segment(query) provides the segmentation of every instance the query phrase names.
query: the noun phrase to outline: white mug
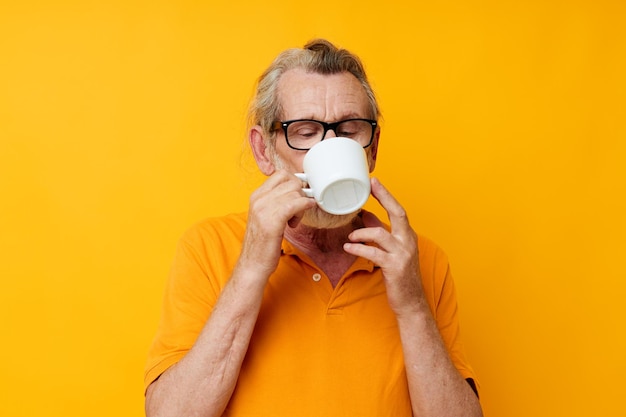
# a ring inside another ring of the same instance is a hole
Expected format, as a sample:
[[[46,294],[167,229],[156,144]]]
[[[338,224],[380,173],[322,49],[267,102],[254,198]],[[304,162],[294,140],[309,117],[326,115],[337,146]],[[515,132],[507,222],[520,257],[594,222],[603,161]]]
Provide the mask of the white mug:
[[[354,140],[342,137],[334,137],[323,140],[312,147],[305,156],[303,162],[304,173],[295,173],[297,177],[308,184],[309,188],[302,188],[306,196],[315,198],[319,207],[330,214],[341,215],[355,212],[361,208],[369,198],[370,192],[369,166],[364,148]]]

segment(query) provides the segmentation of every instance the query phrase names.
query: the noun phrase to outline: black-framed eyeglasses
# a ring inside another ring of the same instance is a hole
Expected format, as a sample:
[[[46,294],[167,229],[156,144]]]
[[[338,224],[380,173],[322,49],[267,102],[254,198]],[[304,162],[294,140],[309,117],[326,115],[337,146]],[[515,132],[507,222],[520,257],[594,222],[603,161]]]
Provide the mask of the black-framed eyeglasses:
[[[371,145],[377,125],[377,121],[368,119],[354,118],[331,123],[310,119],[303,119],[284,121],[277,121],[272,124],[272,131],[278,131],[281,127],[285,134],[285,138],[289,147],[296,150],[308,150],[317,143],[323,140],[329,130],[333,130],[337,136],[346,137],[355,140],[365,148]]]

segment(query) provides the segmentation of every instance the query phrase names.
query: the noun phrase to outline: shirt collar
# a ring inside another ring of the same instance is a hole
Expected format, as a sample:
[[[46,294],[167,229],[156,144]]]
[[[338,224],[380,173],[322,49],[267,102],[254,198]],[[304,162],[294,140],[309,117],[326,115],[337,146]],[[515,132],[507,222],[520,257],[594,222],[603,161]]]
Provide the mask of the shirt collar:
[[[289,256],[297,258],[303,262],[309,263],[313,266],[316,266],[309,256],[297,248],[295,246],[285,239],[283,238],[281,248],[281,256]],[[376,268],[380,268],[367,258],[358,257],[353,264],[349,269],[349,272],[352,272],[360,270],[371,272]]]

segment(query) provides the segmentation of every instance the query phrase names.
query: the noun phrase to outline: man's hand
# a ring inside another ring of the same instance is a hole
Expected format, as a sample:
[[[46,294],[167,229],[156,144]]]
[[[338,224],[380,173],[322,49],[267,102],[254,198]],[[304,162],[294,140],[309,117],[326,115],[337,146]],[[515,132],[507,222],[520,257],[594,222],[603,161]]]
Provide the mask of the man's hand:
[[[240,258],[240,266],[246,265],[253,267],[269,276],[277,267],[284,230],[288,224],[293,227],[300,221],[303,212],[316,204],[314,199],[305,196],[302,190],[302,183],[296,176],[283,170],[278,170],[267,179],[251,196],[246,233]]]
[[[388,213],[391,229],[387,230],[373,214],[368,213],[363,216],[365,228],[356,230],[349,235],[350,243],[345,244],[344,249],[349,253],[369,259],[382,268],[390,306],[396,315],[404,354],[411,401],[414,415],[427,416],[465,416],[482,417],[482,412],[479,403],[471,388],[462,377],[451,361],[434,319],[430,312],[423,290],[419,269],[417,237],[410,225],[404,209],[376,178],[371,180],[372,194]]]
[[[417,237],[410,225],[405,211],[399,203],[377,179],[373,178],[371,182],[372,194],[388,213],[391,229],[387,230],[379,219],[371,213],[364,213],[363,218],[365,228],[356,230],[349,235],[350,243],[345,244],[344,248],[348,253],[368,259],[382,268],[390,306],[397,315],[414,312],[427,307],[419,274],[419,264],[417,242]]]
[[[217,416],[222,415],[236,385],[241,365],[246,353],[262,301],[263,291],[269,277],[278,264],[283,233],[289,222],[298,222],[304,210],[315,205],[314,199],[303,196],[301,181],[285,171],[277,171],[264,182],[251,196],[247,228],[239,261],[193,347],[178,363],[167,370],[148,388],[146,398],[146,416],[179,415],[194,415]]]

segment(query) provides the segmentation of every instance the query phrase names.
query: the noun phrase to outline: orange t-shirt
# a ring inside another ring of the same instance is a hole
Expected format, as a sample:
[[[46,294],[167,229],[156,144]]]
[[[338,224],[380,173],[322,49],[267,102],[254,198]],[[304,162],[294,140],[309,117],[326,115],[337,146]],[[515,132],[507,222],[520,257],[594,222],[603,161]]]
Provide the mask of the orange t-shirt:
[[[268,281],[256,326],[233,394],[224,416],[320,416],[343,415],[366,416],[412,416],[399,332],[395,316],[388,305],[381,269],[366,259],[358,258],[335,288],[309,258],[284,240],[279,265]],[[161,322],[149,354],[145,376],[146,388],[169,367],[178,361],[190,350],[231,274],[240,252],[246,224],[246,213],[205,220],[188,231],[179,243],[166,291]],[[450,357],[463,378],[476,378],[464,357],[460,340],[456,296],[447,258],[437,245],[420,236],[418,242],[421,274],[425,293]]]

